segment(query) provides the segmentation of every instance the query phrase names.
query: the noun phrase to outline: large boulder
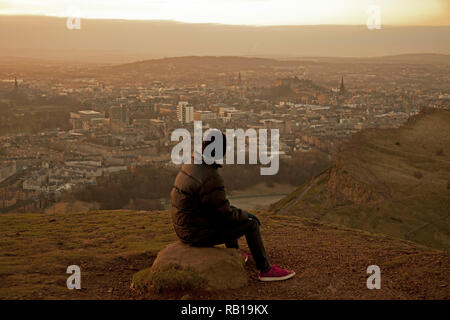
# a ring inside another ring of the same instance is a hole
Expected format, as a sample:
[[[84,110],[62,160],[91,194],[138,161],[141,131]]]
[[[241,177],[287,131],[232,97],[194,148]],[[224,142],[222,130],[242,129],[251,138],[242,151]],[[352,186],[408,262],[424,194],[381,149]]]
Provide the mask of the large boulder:
[[[180,242],[176,242],[169,245],[159,252],[151,268],[145,269],[140,271],[133,276],[132,287],[137,290],[150,290],[159,292],[177,290],[189,290],[198,289],[209,290],[236,289],[244,286],[247,282],[247,275],[245,269],[245,262],[239,250],[222,248],[217,247],[205,248],[192,247]]]

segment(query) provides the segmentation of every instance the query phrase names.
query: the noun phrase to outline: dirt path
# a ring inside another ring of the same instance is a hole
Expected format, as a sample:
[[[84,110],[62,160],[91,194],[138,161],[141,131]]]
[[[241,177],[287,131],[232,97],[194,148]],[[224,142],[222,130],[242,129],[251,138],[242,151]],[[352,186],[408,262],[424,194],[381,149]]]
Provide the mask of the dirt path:
[[[277,213],[282,214],[283,214],[293,207],[302,200],[305,194],[309,192],[310,189],[314,187],[317,183],[317,182],[320,177],[320,175],[316,177],[315,177],[309,184],[305,190],[297,197],[296,198],[291,200],[291,201],[286,207],[282,209]]]

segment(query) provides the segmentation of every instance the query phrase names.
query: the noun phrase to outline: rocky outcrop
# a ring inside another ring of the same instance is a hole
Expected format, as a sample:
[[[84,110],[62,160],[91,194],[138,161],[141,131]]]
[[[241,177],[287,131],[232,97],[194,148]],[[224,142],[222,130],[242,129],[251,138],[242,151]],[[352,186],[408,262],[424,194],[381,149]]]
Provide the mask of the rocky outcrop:
[[[386,184],[374,170],[374,166],[368,158],[367,150],[369,150],[369,156],[377,152],[370,137],[373,134],[377,134],[375,129],[368,129],[354,135],[348,143],[344,143],[335,154],[333,159],[332,166],[329,171],[326,196],[328,205],[333,206],[352,203],[369,205],[379,203],[391,197],[391,191]]]
[[[159,252],[151,268],[145,269],[140,271],[133,276],[132,284],[132,288],[138,290],[149,290],[161,292],[168,291],[181,291],[201,289],[202,290],[211,290],[234,289],[241,288],[247,284],[247,275],[245,270],[243,258],[239,250],[215,247],[209,248],[201,248],[189,246],[180,242],[176,242],[169,245]]]
[[[378,189],[372,184],[358,180],[351,173],[340,166],[338,162],[335,162],[329,172],[329,178],[327,184],[327,192],[326,194],[328,205],[333,206],[351,203],[366,204],[374,204],[379,203],[388,198],[388,190],[383,191]]]

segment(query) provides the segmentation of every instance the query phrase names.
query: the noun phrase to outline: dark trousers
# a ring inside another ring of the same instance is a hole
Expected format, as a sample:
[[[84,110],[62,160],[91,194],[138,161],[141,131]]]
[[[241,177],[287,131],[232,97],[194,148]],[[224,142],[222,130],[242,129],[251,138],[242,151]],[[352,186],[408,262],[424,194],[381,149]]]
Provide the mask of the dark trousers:
[[[250,219],[243,222],[238,222],[223,226],[223,228],[212,230],[202,239],[192,244],[193,246],[209,247],[221,244],[225,244],[227,248],[239,248],[238,243],[238,238],[245,235],[248,246],[255,261],[257,269],[263,272],[268,271],[271,267],[266,254],[261,235],[258,223],[254,220]]]

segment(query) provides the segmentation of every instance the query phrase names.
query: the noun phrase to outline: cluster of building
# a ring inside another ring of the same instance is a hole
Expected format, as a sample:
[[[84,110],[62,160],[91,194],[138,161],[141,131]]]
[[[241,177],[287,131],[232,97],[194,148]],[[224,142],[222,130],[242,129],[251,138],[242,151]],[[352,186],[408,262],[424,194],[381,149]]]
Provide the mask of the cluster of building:
[[[133,83],[107,84],[92,79],[88,81],[75,81],[72,88],[63,84],[46,85],[39,87],[35,84],[20,87],[17,80],[13,83],[16,91],[28,89],[30,94],[66,96],[72,96],[81,102],[78,111],[68,112],[69,131],[53,128],[37,133],[6,134],[0,137],[0,194],[3,198],[2,209],[7,209],[26,199],[52,196],[56,197],[77,187],[95,184],[98,177],[142,165],[171,166],[170,155],[172,146],[171,133],[180,126],[193,131],[193,121],[202,121],[204,128],[231,129],[278,129],[280,133],[280,155],[288,158],[297,152],[306,152],[315,149],[331,154],[340,143],[359,130],[374,127],[396,127],[424,107],[449,107],[449,94],[440,92],[408,90],[397,87],[391,89],[381,88],[374,90],[370,88],[347,89],[342,76],[331,89],[318,85],[313,80],[288,77],[275,80],[270,87],[250,87],[240,73],[230,84],[206,85],[173,85],[154,80],[151,84]]]

